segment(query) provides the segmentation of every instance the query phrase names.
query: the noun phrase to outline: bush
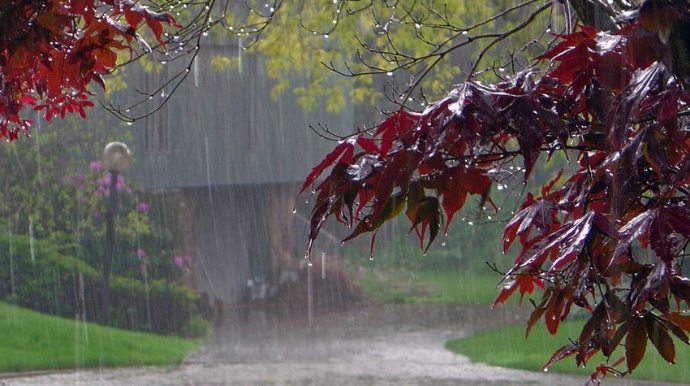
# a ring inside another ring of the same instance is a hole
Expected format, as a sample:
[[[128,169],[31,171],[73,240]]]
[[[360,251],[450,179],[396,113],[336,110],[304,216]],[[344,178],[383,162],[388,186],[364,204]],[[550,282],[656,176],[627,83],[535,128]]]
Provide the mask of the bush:
[[[185,336],[189,338],[202,338],[208,335],[211,330],[211,326],[208,320],[199,315],[193,315],[189,322],[185,331]]]
[[[58,246],[35,240],[32,245],[27,236],[8,237],[4,234],[0,239],[0,288],[0,298],[5,301],[26,307],[44,313],[71,318],[83,318],[94,321],[101,295],[102,282],[101,272],[78,259],[60,252]],[[110,313],[113,326],[134,330],[149,330],[156,333],[186,335],[193,329],[189,326],[194,316],[198,314],[200,298],[198,294],[172,282],[161,279],[153,280],[148,284],[136,279],[112,276],[110,287]]]
[[[190,291],[175,283],[160,279],[154,280],[147,287],[143,282],[128,278],[117,278],[111,282],[110,304],[111,308],[111,318],[114,325],[118,327],[134,330],[150,330],[158,333],[188,336],[189,326],[193,316],[198,315],[198,304],[200,297],[197,293]]]

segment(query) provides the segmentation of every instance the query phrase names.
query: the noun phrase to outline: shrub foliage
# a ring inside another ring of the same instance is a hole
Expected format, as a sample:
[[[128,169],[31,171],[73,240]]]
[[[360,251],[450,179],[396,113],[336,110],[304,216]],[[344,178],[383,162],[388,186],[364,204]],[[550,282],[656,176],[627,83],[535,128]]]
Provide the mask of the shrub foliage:
[[[83,320],[94,320],[100,299],[101,272],[79,259],[62,253],[52,244],[36,240],[32,241],[26,236],[9,236],[5,234],[0,237],[0,258],[5,269],[0,270],[0,297],[5,301],[45,313]],[[199,313],[199,295],[175,283],[162,279],[154,279],[148,284],[140,280],[117,276],[111,282],[110,306],[113,326],[134,330],[142,330],[165,334],[187,335],[193,316]]]

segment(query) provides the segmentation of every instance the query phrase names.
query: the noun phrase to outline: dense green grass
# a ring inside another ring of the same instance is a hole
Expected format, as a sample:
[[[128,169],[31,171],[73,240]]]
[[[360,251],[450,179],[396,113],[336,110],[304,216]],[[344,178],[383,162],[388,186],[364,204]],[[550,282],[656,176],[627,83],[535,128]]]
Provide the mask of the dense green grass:
[[[198,348],[199,341],[133,332],[104,327],[89,323],[78,323],[71,320],[50,316],[0,302],[0,334],[3,338],[0,353],[0,372],[28,371],[32,370],[151,365],[167,365],[181,362],[187,353]]]
[[[494,301],[499,292],[498,286],[501,276],[487,270],[487,272],[477,273],[472,274],[468,273],[448,271],[420,271],[416,274],[418,282],[422,285],[433,283],[437,286],[437,293],[432,296],[411,296],[410,300],[416,302],[423,302],[466,303],[489,304]]]
[[[525,339],[525,327],[519,327],[507,328],[447,342],[446,348],[455,353],[468,356],[473,362],[480,362],[492,365],[536,371],[542,371],[542,368],[556,349],[569,343],[568,338],[576,338],[584,321],[563,322],[556,336],[551,336],[543,325],[536,325],[530,334],[529,338]],[[670,365],[663,360],[652,345],[648,343],[647,354],[642,363],[627,378],[645,380],[680,382],[688,382],[690,378],[690,348],[684,344],[676,342],[677,353],[676,360],[677,365]],[[550,371],[588,376],[598,364],[603,361],[603,356],[596,356],[591,359],[587,368],[576,368],[573,356],[551,366]],[[625,354],[621,349],[613,355],[617,358]]]
[[[487,267],[486,271],[470,273],[452,270],[444,271],[417,271],[413,272],[397,270],[389,270],[377,275],[373,270],[368,270],[363,278],[357,279],[357,284],[361,285],[369,296],[380,301],[390,303],[452,303],[475,304],[491,304],[499,293],[497,286],[500,280],[500,275],[493,273]]]

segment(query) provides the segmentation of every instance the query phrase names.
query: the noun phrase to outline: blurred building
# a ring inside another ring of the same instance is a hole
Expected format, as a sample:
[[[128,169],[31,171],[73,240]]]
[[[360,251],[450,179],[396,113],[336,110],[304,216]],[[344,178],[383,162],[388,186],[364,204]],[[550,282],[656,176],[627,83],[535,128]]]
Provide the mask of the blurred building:
[[[308,172],[334,147],[334,143],[320,137],[308,127],[326,123],[342,132],[350,132],[367,119],[356,119],[354,106],[346,104],[337,115],[318,110],[309,113],[297,104],[293,93],[288,91],[275,98],[269,96],[274,84],[265,73],[261,57],[245,55],[235,46],[206,46],[194,63],[188,77],[158,112],[133,124],[135,163],[126,173],[149,191],[180,191],[184,199],[183,220],[186,252],[192,254],[196,263],[195,284],[199,291],[229,304],[240,302],[252,297],[268,295],[262,290],[257,292],[250,288],[268,283],[275,284],[285,278],[291,264],[301,264],[306,242],[304,213],[293,214],[299,189]],[[153,87],[161,79],[168,78],[180,69],[169,63],[159,72],[128,72],[128,83]],[[216,57],[234,58],[235,65],[221,67],[211,64]],[[306,84],[306,79],[296,74],[292,81],[296,88]]]

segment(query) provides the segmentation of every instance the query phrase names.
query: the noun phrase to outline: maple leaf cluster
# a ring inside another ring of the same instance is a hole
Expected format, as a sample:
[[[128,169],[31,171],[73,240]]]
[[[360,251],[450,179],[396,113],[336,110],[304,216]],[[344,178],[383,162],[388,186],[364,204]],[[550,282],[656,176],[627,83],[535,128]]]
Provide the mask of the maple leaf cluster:
[[[0,136],[10,140],[18,138],[19,134],[27,132],[33,120],[25,117],[24,107],[32,106],[37,110],[45,110],[45,119],[76,112],[85,117],[85,108],[93,106],[89,85],[93,82],[105,88],[103,76],[112,72],[117,66],[119,52],[135,53],[137,44],[142,43],[136,30],[145,25],[161,45],[164,26],[179,26],[169,14],[155,12],[133,0],[7,0],[0,3]]]
[[[587,310],[589,318],[578,337],[555,353],[545,366],[574,355],[578,366],[584,366],[595,353],[602,353],[608,360],[596,368],[589,382],[595,383],[608,372],[632,372],[644,357],[648,341],[668,363],[675,362],[674,337],[689,344],[690,316],[682,311],[690,304],[690,280],[683,275],[681,266],[690,235],[690,126],[687,118],[690,96],[685,85],[687,63],[690,46],[684,37],[690,19],[688,2],[649,1],[636,19],[617,31],[600,31],[580,25],[575,32],[561,36],[558,44],[536,59],[549,65],[545,71],[530,67],[492,86],[473,80],[462,83],[441,100],[417,112],[403,107],[393,112],[371,133],[359,132],[338,144],[308,176],[301,191],[315,184],[308,250],[329,216],[353,228],[345,241],[370,231],[374,234],[385,222],[404,212],[426,250],[474,195],[481,208],[493,206],[491,194],[499,175],[518,162],[526,184],[538,159],[560,152],[578,168],[573,172],[561,173],[535,194],[529,192],[505,228],[503,238],[504,252],[517,243],[517,257],[493,306],[518,293],[523,297],[538,287],[544,291],[527,324],[527,333],[541,319],[553,335],[575,307]],[[650,3],[666,5],[653,16],[649,11]],[[625,371],[613,369],[625,361]],[[330,168],[330,172],[317,185],[317,180]]]

